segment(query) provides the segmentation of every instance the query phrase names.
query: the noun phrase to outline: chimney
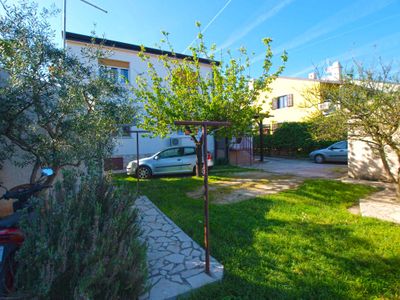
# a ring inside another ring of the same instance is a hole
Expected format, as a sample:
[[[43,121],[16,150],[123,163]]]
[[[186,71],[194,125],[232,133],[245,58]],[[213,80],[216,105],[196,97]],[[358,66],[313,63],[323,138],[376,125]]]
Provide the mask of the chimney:
[[[314,72],[312,72],[308,74],[308,79],[312,79],[313,80],[317,79],[317,74]]]
[[[342,76],[342,67],[339,61],[336,61],[331,64],[333,65],[328,66],[326,70],[327,75],[325,79],[335,81],[340,81]]]

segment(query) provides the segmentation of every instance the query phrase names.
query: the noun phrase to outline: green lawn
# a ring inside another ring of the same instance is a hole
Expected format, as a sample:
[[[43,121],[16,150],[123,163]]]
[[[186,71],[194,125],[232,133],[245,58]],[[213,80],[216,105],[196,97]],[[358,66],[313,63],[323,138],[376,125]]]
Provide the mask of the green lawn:
[[[224,280],[220,283],[207,286],[191,294],[192,299],[370,299],[400,299],[400,226],[369,218],[363,218],[350,214],[346,209],[362,197],[373,191],[372,187],[346,184],[331,180],[308,180],[297,189],[228,205],[210,205],[211,254],[225,266]],[[141,192],[146,195],[179,226],[201,245],[203,236],[203,201],[188,198],[185,193],[201,186],[203,180],[193,177],[167,177],[142,181]],[[236,168],[217,168],[211,173],[210,181],[216,178],[229,177],[231,172],[241,170]],[[117,176],[117,181],[136,182],[133,177]]]

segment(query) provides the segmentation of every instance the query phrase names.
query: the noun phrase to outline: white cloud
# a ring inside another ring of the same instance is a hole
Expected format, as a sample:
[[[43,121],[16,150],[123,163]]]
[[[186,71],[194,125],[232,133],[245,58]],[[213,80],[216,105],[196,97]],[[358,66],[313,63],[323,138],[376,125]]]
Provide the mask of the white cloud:
[[[339,28],[363,18],[384,8],[393,3],[396,0],[364,1],[360,0],[343,9],[314,26],[305,31],[304,33],[297,36],[292,40],[276,47],[273,50],[274,53],[280,53],[286,50],[293,49],[306,44],[318,38],[336,30]],[[254,57],[251,62],[252,64],[262,60],[265,53],[261,53]]]
[[[378,53],[382,54],[383,53],[388,50],[390,50],[400,46],[400,32],[399,32],[381,38],[345,52],[339,55],[328,58],[321,61],[317,64],[311,65],[297,72],[293,73],[288,76],[292,77],[296,77],[304,75],[317,69],[325,66],[327,60],[332,61],[340,61],[342,64],[351,61],[355,59],[360,58],[367,56],[373,58],[378,58]]]
[[[235,43],[244,37],[253,30],[261,24],[263,23],[277,14],[285,7],[295,0],[285,0],[281,1],[271,9],[257,17],[254,21],[247,25],[242,29],[241,30],[230,35],[230,36],[225,42],[224,41],[220,47],[218,47],[216,51],[219,51],[228,48]]]

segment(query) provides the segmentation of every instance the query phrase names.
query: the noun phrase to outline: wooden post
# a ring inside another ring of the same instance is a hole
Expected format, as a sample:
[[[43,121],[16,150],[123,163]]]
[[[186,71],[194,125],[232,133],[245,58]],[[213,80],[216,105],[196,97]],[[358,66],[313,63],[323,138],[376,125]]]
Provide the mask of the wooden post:
[[[207,126],[205,123],[202,127],[203,143],[203,150],[204,182],[204,234],[205,256],[205,272],[210,275],[210,261],[209,228],[209,205],[208,182],[208,161],[207,156],[208,158],[207,141]]]
[[[139,133],[149,133],[149,131],[141,130],[130,130],[125,132],[134,133],[136,134],[136,149],[137,159],[136,157],[137,165],[137,169],[139,166]],[[138,175],[139,174],[136,174],[137,180],[137,198],[139,195],[139,183],[140,179]],[[133,125],[128,125],[122,124],[118,126],[135,126]]]
[[[218,127],[225,126],[230,126],[230,122],[206,121],[175,121],[174,124],[177,125],[196,125],[202,127],[203,151],[204,185],[204,236],[205,258],[205,272],[210,275],[210,251],[209,236],[210,232],[209,219],[209,204],[208,181],[208,162],[207,155],[208,157],[207,140],[207,126],[214,126]]]
[[[136,131],[136,146],[137,162],[137,175],[136,173],[137,181],[137,197],[139,197],[139,178],[138,174],[139,162],[139,131]]]

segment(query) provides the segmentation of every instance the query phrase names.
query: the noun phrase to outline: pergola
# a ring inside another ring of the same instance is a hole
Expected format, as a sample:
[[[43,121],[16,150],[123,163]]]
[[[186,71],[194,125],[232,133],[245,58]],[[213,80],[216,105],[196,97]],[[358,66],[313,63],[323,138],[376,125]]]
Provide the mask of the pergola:
[[[203,162],[205,162],[204,173],[204,236],[205,258],[205,272],[210,275],[210,258],[209,231],[209,206],[208,179],[207,156],[207,126],[219,127],[230,126],[231,124],[230,122],[212,121],[175,121],[174,124],[180,126],[180,125],[187,126],[193,125],[202,127],[203,151]]]

